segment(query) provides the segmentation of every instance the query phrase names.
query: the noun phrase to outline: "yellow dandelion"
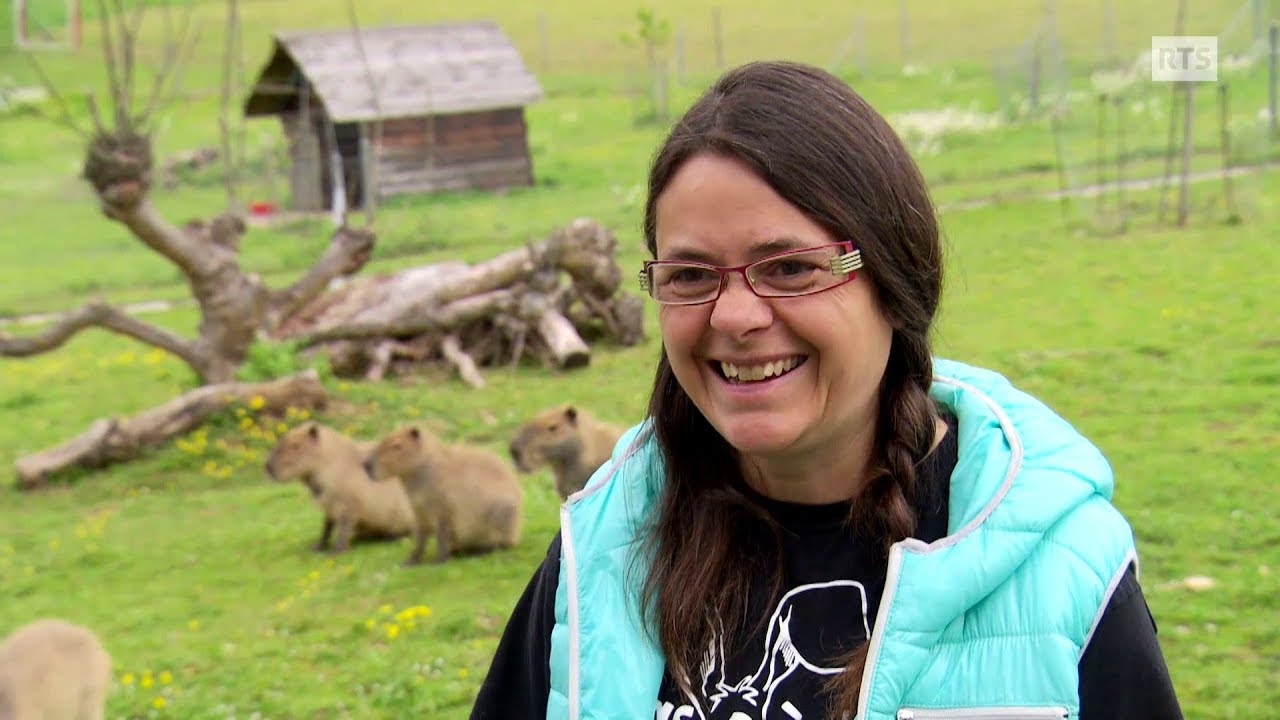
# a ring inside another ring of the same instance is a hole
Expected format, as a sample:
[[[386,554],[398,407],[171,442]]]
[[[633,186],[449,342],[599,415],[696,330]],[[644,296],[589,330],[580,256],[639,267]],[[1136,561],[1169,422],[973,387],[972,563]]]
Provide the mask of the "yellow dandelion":
[[[166,670],[159,673],[158,678],[159,682],[163,685],[167,685],[171,684],[173,678],[171,672]]]
[[[253,395],[249,401],[249,407],[254,410],[261,410],[265,405],[265,398],[260,395]]]
[[[145,671],[142,675],[139,684],[140,687],[144,689],[150,688],[154,683],[153,677],[150,671]]]
[[[284,423],[278,423],[275,430],[277,434],[283,434],[289,431],[289,427]]]
[[[400,627],[397,625],[388,625],[386,629],[387,638],[390,640],[394,640],[400,633]]]
[[[198,630],[200,626],[200,621],[193,619],[187,622],[188,629],[193,631]]]
[[[135,678],[134,674],[130,672],[126,672],[121,676],[120,681],[123,685],[127,686],[131,686],[135,683]]]
[[[458,676],[462,679],[466,679],[469,675],[469,671],[465,668],[460,668],[458,672]]]
[[[367,629],[371,630],[375,629],[377,623],[375,619],[370,618],[366,620],[364,624]]]
[[[302,421],[306,421],[311,417],[309,411],[301,410],[298,415],[298,419]]]
[[[252,418],[246,416],[241,419],[238,426],[241,430],[247,430],[254,427],[254,422]]]
[[[153,701],[152,704],[155,709],[162,709],[166,707],[167,703],[164,697],[157,696]]]

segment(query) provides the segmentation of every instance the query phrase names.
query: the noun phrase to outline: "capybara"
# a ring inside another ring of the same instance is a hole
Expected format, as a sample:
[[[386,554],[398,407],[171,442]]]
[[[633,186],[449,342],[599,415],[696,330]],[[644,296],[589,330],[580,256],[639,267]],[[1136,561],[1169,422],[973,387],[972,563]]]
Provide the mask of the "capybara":
[[[300,480],[308,487],[324,515],[322,532],[315,550],[326,550],[333,534],[332,552],[339,553],[346,551],[355,539],[393,539],[411,535],[415,526],[415,516],[402,484],[394,479],[376,481],[368,475],[364,466],[369,443],[362,444],[325,425],[312,421],[293,427],[280,438],[266,463],[266,473],[277,482]]]
[[[486,449],[460,443],[448,444],[426,428],[415,425],[400,428],[384,438],[370,456],[368,467],[373,477],[381,479],[398,476],[403,483],[416,517],[418,530],[414,538],[414,546],[405,564],[412,565],[422,562],[427,535],[434,526],[437,544],[436,562],[445,562],[455,553],[475,554],[517,545],[522,525],[522,492],[516,473],[500,456]]]
[[[85,627],[58,619],[49,618],[34,621],[17,629],[0,644],[0,720],[100,720],[104,717],[106,696],[111,678],[111,658],[93,631]]]
[[[550,466],[554,474],[556,490],[562,499],[582,489],[593,473],[608,460],[625,429],[619,426],[599,420],[574,405],[561,405],[543,411],[524,424],[509,449],[512,458],[520,472],[533,472],[545,464]]]

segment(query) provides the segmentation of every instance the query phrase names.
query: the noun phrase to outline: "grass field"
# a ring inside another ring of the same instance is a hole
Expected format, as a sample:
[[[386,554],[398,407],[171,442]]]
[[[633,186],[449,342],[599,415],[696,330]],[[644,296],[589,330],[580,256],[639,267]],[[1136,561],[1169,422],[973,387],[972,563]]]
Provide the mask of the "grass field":
[[[1280,708],[1280,524],[1280,496],[1270,490],[1280,451],[1280,245],[1280,173],[1268,168],[1234,179],[1238,221],[1229,222],[1220,180],[1193,185],[1191,224],[1180,229],[1156,225],[1157,191],[1127,192],[1128,233],[1099,232],[1094,199],[1060,204],[1030,196],[1059,187],[1048,121],[1026,118],[988,130],[942,133],[941,148],[918,156],[941,207],[990,198],[988,206],[943,211],[949,281],[935,339],[938,354],[997,368],[1070,418],[1107,453],[1117,471],[1117,505],[1133,522],[1142,556],[1142,579],[1188,719],[1269,718]],[[267,420],[246,407],[137,462],[77,477],[40,493],[0,492],[0,633],[37,616],[59,615],[89,624],[101,634],[117,662],[109,718],[465,718],[508,613],[557,528],[557,502],[548,473],[527,477],[526,535],[515,551],[438,566],[400,569],[405,544],[366,545],[338,558],[309,552],[320,522],[301,486],[270,484],[261,468],[272,437],[301,418]],[[449,258],[479,260],[538,237],[578,216],[593,216],[615,229],[625,269],[644,258],[638,229],[645,170],[662,128],[636,123],[639,52],[618,45],[636,7],[612,1],[577,6],[476,0],[465,16],[496,16],[537,70],[548,97],[527,111],[538,186],[497,196],[474,194],[395,200],[378,214],[379,244],[369,274]],[[27,111],[0,115],[0,317],[74,307],[95,297],[121,302],[185,296],[176,271],[103,219],[77,173],[81,149],[76,136]],[[652,307],[646,343],[632,348],[596,347],[590,367],[561,375],[530,366],[488,371],[489,387],[476,391],[441,373],[374,383],[326,381],[339,402],[320,419],[356,435],[373,436],[411,418],[434,424],[447,436],[502,449],[525,416],[565,398],[621,424],[640,419],[658,347]],[[184,365],[117,337],[91,331],[42,358],[0,361],[0,466],[78,433],[97,417],[135,413],[191,387]],[[895,3],[862,10],[873,63],[866,76],[840,69],[871,102],[906,128],[908,113],[953,108],[998,115],[1003,99],[991,80],[990,57],[1022,42],[1038,19],[995,4],[956,2],[943,9],[912,9],[912,72],[902,71]],[[722,11],[726,63],[776,55],[829,64],[855,23],[855,11],[834,2],[807,16],[784,3],[763,1]],[[1063,133],[1074,187],[1096,180],[1096,139],[1088,61],[1098,53],[1098,3],[1060,3],[1057,10],[1077,92]],[[216,142],[217,38],[211,28],[188,75],[192,96],[166,114],[156,139],[162,155]],[[325,224],[306,221],[249,234],[243,245],[244,266],[280,284],[298,275],[327,244]],[[1169,89],[1139,84],[1127,98],[1129,177],[1160,175]],[[258,0],[243,8],[250,71],[265,56],[270,28],[345,24],[344,2],[291,3]],[[685,31],[689,80],[675,90],[674,107],[686,105],[714,72],[708,2],[654,4]],[[1266,73],[1256,68],[1231,76],[1236,161],[1275,158],[1275,144],[1257,131]],[[154,197],[174,222],[221,211],[224,201],[216,170]],[[1172,7],[1147,1],[1116,4],[1118,44],[1140,50],[1148,35],[1172,33]],[[79,54],[43,55],[42,64],[63,87],[96,82],[100,71],[91,46]],[[1216,107],[1207,91],[1196,106],[1196,169],[1218,169]],[[359,3],[364,23],[463,17],[463,10],[428,10],[380,0]],[[1194,2],[1187,26],[1209,35],[1228,25],[1240,2]],[[189,334],[199,318],[181,306],[148,319]],[[30,84],[31,66],[13,54],[0,54],[0,76]],[[539,69],[538,16],[547,17],[549,64]],[[1192,593],[1178,583],[1189,574],[1211,576],[1214,588]],[[203,24],[216,29],[220,5],[197,5]],[[278,126],[250,124],[251,146]],[[0,332],[31,333],[39,327],[0,325]]]

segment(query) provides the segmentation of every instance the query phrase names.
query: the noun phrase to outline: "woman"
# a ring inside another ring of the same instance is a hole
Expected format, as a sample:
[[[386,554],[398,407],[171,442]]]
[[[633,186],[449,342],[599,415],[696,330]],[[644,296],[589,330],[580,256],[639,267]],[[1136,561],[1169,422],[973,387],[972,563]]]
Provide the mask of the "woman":
[[[646,263],[640,281],[659,304],[663,346],[647,421],[624,436],[613,457],[562,510],[561,531],[512,616],[471,717],[782,719],[1072,718],[1165,720],[1182,717],[1137,578],[1131,528],[1110,503],[1113,476],[1099,451],[1047,408],[992,372],[930,357],[929,332],[941,295],[943,261],[936,221],[922,176],[888,123],[849,88],[823,71],[791,63],[754,63],[727,73],[676,125],[652,164],[644,230],[654,261]]]

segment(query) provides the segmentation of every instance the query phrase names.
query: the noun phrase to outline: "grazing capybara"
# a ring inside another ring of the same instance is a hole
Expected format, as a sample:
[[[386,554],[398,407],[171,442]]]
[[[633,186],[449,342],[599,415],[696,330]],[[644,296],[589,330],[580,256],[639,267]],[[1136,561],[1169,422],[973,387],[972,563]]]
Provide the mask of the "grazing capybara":
[[[103,720],[105,709],[105,700],[111,678],[111,658],[94,633],[85,627],[62,620],[49,618],[37,620],[17,629],[0,644],[0,720]]]
[[[597,419],[590,414],[572,405],[562,405],[542,411],[523,426],[508,450],[519,471],[527,473],[533,472],[545,464],[550,466],[554,474],[556,489],[562,499],[582,489],[593,473],[610,458],[616,444],[624,432],[624,428]]]
[[[325,516],[322,531],[315,550],[326,550],[333,534],[332,551],[336,554],[348,550],[353,541],[359,539],[393,539],[411,535],[415,526],[415,516],[402,484],[394,479],[376,481],[368,475],[364,466],[369,444],[352,440],[333,428],[312,421],[294,427],[280,438],[266,463],[266,473],[278,483],[297,479],[307,486]]]
[[[398,476],[404,485],[417,520],[413,549],[405,564],[414,565],[422,561],[427,535],[434,526],[437,544],[436,563],[445,562],[455,553],[475,554],[515,546],[519,540],[522,524],[522,491],[516,474],[500,456],[486,449],[467,445],[446,443],[427,429],[414,425],[400,428],[384,438],[370,455],[367,468],[374,477],[380,479]]]

